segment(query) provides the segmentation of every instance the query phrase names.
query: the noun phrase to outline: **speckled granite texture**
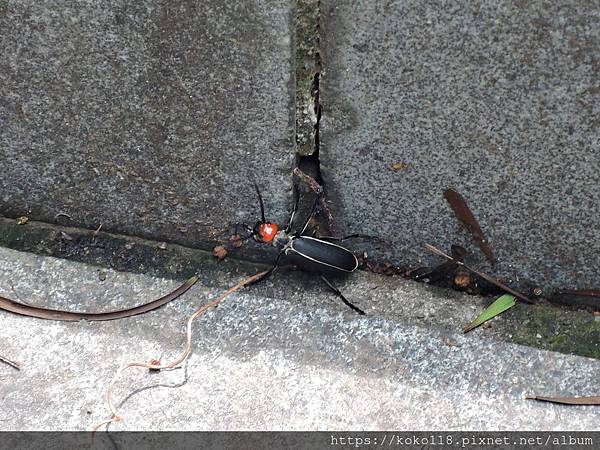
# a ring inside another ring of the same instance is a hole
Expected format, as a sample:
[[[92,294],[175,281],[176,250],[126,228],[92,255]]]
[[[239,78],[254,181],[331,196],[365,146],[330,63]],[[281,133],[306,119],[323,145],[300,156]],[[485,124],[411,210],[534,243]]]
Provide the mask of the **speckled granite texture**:
[[[475,264],[524,288],[598,288],[600,284],[600,132],[598,128],[600,113],[600,8],[592,1],[543,2],[469,1],[456,4],[415,1],[321,1],[320,6],[321,106],[320,163],[338,232],[361,232],[387,239],[385,246],[366,243],[371,260],[386,258],[405,268],[440,261],[422,249],[426,241],[447,250],[451,243],[463,244],[475,252]],[[0,165],[0,214],[12,217],[23,215],[42,221],[129,234],[207,249],[231,235],[234,223],[256,220],[257,206],[252,181],[261,183],[269,217],[281,223],[288,217],[295,146],[295,94],[310,79],[294,80],[299,58],[318,53],[316,48],[297,55],[294,34],[295,4],[292,0],[184,3],[153,0],[128,4],[118,1],[75,5],[64,0],[54,3],[0,1]],[[491,270],[441,196],[451,186],[466,198],[501,262]],[[249,244],[240,256],[258,258],[262,254]]]
[[[262,184],[268,209],[282,221],[288,211],[294,148],[294,71],[292,41],[292,4],[289,0],[234,2],[176,2],[153,0],[134,2],[112,1],[79,4],[64,0],[50,3],[23,1],[0,1],[0,127],[0,157],[2,173],[0,180],[0,214],[14,216],[26,214],[35,219],[96,229],[101,223],[104,229],[202,247],[227,234],[227,225],[242,221],[253,221],[258,213],[252,179]]]
[[[130,370],[118,377],[113,394],[125,421],[111,426],[111,430],[559,430],[599,430],[595,406],[577,408],[525,400],[523,395],[597,395],[600,361],[505,343],[490,337],[486,328],[464,336],[459,325],[473,314],[474,297],[463,296],[460,303],[416,282],[393,283],[391,278],[362,273],[346,282],[343,288],[351,298],[359,298],[368,315],[356,315],[324,288],[308,288],[291,274],[280,273],[265,284],[240,291],[195,322],[191,354],[184,369],[151,374],[146,370]],[[88,430],[111,414],[104,402],[106,388],[118,368],[130,362],[160,358],[164,363],[174,361],[183,349],[183,322],[198,308],[245,276],[223,269],[211,272],[212,287],[205,286],[203,278],[183,296],[152,313],[111,322],[61,322],[37,320],[0,311],[0,354],[22,363],[21,372],[0,363],[0,395],[3,415],[0,430]],[[0,248],[0,294],[36,305],[75,310],[103,310],[133,305],[164,295],[180,283],[162,278],[107,270],[102,280],[94,266]],[[386,313],[395,304],[404,314],[393,317]],[[454,306],[440,315],[440,304]],[[443,326],[433,319],[432,313],[442,317]],[[493,324],[503,323],[506,317],[499,317]]]
[[[501,262],[493,271],[524,286],[584,288],[600,286],[600,105],[600,7],[593,1],[542,2],[470,1],[457,3],[410,1],[321,1],[321,53],[325,70],[320,84],[323,113],[321,123],[321,166],[333,200],[332,206],[343,230],[382,235],[391,242],[385,256],[402,265],[413,266],[439,260],[421,249],[425,241],[446,249],[457,242],[481,254],[468,233],[461,227],[441,195],[446,188],[454,187],[468,202]]]

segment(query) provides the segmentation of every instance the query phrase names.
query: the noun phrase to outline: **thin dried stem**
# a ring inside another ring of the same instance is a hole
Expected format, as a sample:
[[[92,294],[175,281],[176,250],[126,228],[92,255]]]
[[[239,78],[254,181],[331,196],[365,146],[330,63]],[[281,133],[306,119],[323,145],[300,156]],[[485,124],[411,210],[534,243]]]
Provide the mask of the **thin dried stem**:
[[[148,363],[130,363],[117,370],[107,389],[106,396],[106,401],[112,413],[112,417],[94,426],[92,432],[96,432],[101,427],[110,423],[122,421],[124,417],[119,414],[113,402],[112,393],[115,384],[120,375],[126,370],[132,367],[139,367],[154,370],[173,369],[177,367],[187,359],[191,352],[192,324],[194,320],[208,310],[217,306],[231,294],[248,284],[260,278],[268,272],[263,271],[241,281],[226,291],[220,296],[201,307],[192,314],[187,321],[185,349],[181,355],[174,361],[165,365]]]
[[[446,258],[452,261],[477,275],[501,289],[530,304],[534,303],[533,301],[523,294],[507,286],[496,279],[482,272],[476,270],[470,267],[463,262],[456,259],[448,255],[442,251],[435,247],[429,244],[425,244],[425,247],[433,253]]]
[[[0,355],[0,362],[2,362],[16,369],[17,370],[21,370],[21,365],[18,363],[8,359]]]
[[[530,400],[534,400],[553,403],[569,405],[600,405],[600,396],[571,397],[554,397],[532,396],[526,396],[525,399]]]

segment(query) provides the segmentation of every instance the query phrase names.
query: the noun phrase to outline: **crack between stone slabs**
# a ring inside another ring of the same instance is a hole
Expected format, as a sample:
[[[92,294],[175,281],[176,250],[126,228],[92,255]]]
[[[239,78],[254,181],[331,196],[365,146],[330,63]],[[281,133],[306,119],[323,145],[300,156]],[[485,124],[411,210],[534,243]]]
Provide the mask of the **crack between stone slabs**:
[[[296,0],[296,7],[296,83],[296,153],[293,182],[294,187],[300,194],[298,213],[298,217],[305,218],[310,211],[315,198],[314,187],[318,186],[326,194],[327,188],[322,177],[320,159],[321,142],[320,137],[322,109],[320,99],[320,85],[322,69],[320,33],[321,5],[320,0]],[[322,235],[336,235],[335,222],[327,203],[327,196],[322,194],[319,220],[314,224]],[[407,268],[395,268],[384,261],[379,263],[375,263],[374,268],[364,267],[368,271],[378,272],[391,270],[393,274],[406,276]],[[312,121],[312,130],[307,126]],[[300,170],[300,177],[296,170]]]
[[[320,167],[320,122],[321,118],[320,91],[321,63],[320,46],[320,0],[297,0],[296,35],[297,40],[296,51],[296,76],[297,80],[296,93],[297,104],[296,109],[296,153],[293,182],[294,188],[298,193],[298,217],[305,217],[310,211],[317,195],[321,195],[320,202],[320,213],[315,224],[321,234],[335,235],[334,221],[326,200],[326,195],[322,195],[325,189]]]

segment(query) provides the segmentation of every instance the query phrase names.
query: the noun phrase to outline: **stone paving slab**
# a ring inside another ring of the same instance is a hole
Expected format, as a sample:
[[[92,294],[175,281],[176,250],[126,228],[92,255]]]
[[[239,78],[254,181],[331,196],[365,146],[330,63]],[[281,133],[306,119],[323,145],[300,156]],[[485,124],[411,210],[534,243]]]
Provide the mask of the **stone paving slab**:
[[[0,46],[3,50],[0,74],[0,158],[3,176],[0,180],[0,214],[12,217],[24,215],[43,221],[95,229],[101,224],[105,230],[205,247],[230,234],[229,224],[256,219],[259,210],[251,180],[262,184],[266,205],[276,220],[284,220],[289,204],[294,148],[294,109],[293,4],[290,0],[233,2],[213,0],[196,3],[153,0],[131,3],[114,0],[97,3],[0,1]]]
[[[410,314],[390,320],[379,313],[377,306],[392,300],[371,286],[375,275],[358,274],[342,286],[352,298],[359,289],[370,306],[367,316],[357,316],[321,290],[280,277],[254,289],[244,290],[199,320],[194,327],[193,352],[184,369],[154,374],[132,370],[117,385],[115,396],[126,419],[112,430],[255,430],[382,429],[599,430],[594,407],[576,408],[524,401],[524,394],[596,394],[600,361],[544,351],[491,339],[477,333],[465,336],[440,326],[418,325]],[[1,430],[87,430],[108,414],[102,398],[108,382],[123,363],[160,357],[164,361],[174,358],[181,349],[183,321],[197,308],[243,275],[224,271],[210,276],[223,287],[205,286],[202,281],[177,301],[144,316],[103,323],[67,323],[43,321],[0,312],[0,352],[24,364],[21,372],[0,364]],[[0,248],[0,294],[38,304],[74,309],[122,307],[160,296],[176,286],[179,282],[158,277],[108,270],[102,282],[95,266]],[[397,285],[392,301],[411,304],[417,294],[431,309],[436,299],[427,287],[411,282]]]
[[[493,271],[523,287],[560,288],[597,288],[600,284],[600,189],[600,130],[598,126],[600,71],[600,11],[594,1],[543,2],[471,1],[459,3],[385,0],[381,1],[321,1],[320,37],[323,71],[320,84],[321,116],[321,169],[332,200],[331,207],[343,231],[377,234],[391,241],[389,247],[379,253],[403,266],[416,266],[438,260],[421,249],[425,241],[447,249],[456,242],[472,249],[483,265],[484,259],[468,233],[461,227],[441,194],[451,186],[466,198],[500,261]]]

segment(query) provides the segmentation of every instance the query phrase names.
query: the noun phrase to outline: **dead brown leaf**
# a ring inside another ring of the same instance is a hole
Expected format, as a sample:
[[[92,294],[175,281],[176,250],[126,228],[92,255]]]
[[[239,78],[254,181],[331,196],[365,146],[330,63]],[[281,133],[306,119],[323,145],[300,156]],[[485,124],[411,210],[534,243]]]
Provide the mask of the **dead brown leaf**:
[[[491,265],[496,263],[496,259],[491,248],[484,235],[479,224],[467,204],[465,200],[458,192],[451,188],[450,188],[443,192],[445,198],[459,220],[475,238],[479,246]]]

